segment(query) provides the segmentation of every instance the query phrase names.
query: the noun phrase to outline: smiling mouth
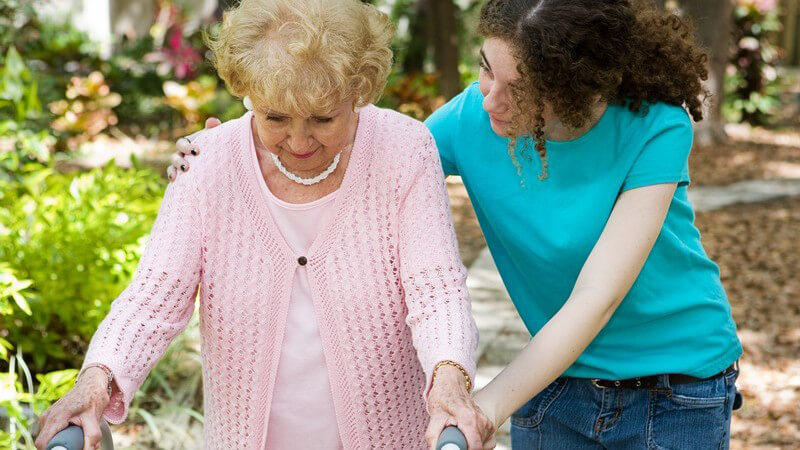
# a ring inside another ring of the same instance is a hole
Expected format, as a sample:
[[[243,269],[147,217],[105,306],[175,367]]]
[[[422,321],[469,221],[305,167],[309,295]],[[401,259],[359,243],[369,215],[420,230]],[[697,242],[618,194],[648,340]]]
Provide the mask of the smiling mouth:
[[[314,155],[318,150],[319,149],[316,149],[312,151],[307,153],[302,154],[298,154],[287,150],[287,152],[293,156],[294,158],[301,159],[307,159]]]

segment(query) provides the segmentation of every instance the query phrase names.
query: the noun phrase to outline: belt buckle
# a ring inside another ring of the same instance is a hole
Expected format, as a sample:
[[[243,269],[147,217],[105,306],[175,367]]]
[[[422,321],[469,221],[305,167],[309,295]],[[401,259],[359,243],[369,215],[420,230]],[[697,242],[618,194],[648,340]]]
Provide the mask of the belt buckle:
[[[591,383],[595,388],[602,389],[606,389],[606,387],[599,384],[600,379],[591,379]]]

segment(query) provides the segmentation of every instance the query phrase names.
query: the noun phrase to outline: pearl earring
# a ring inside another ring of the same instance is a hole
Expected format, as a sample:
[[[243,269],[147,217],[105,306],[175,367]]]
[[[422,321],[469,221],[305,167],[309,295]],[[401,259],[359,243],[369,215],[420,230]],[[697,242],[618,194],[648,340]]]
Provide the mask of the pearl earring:
[[[359,113],[363,108],[363,106],[354,106],[354,108],[353,109],[355,113]],[[356,103],[357,104],[359,104],[364,101],[360,98],[359,98]]]
[[[244,107],[249,111],[252,111],[253,109],[253,105],[251,100],[249,96],[245,96],[243,100]]]

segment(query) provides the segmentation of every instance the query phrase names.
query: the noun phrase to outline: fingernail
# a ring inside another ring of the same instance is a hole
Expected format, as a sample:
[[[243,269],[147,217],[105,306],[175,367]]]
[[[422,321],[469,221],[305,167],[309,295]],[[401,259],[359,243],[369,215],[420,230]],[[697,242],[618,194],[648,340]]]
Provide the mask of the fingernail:
[[[185,172],[186,170],[186,166],[187,165],[183,164],[180,166],[181,170]]]
[[[197,151],[193,148],[191,150],[191,154],[196,156],[197,155]]]

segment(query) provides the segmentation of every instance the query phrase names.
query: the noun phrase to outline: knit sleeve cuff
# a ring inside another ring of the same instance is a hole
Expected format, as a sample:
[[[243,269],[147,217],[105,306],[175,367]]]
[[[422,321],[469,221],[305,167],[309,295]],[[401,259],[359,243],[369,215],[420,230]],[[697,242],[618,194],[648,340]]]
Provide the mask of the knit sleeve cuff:
[[[79,377],[85,370],[94,365],[101,364],[111,370],[113,377],[111,393],[108,404],[102,415],[106,421],[113,424],[120,424],[127,418],[129,405],[132,400],[135,393],[138,388],[137,384],[124,376],[125,372],[123,365],[116,358],[112,358],[101,360],[91,360],[87,357],[79,373]]]

